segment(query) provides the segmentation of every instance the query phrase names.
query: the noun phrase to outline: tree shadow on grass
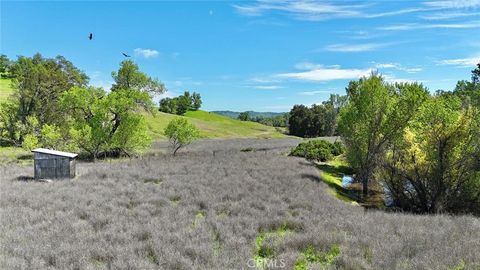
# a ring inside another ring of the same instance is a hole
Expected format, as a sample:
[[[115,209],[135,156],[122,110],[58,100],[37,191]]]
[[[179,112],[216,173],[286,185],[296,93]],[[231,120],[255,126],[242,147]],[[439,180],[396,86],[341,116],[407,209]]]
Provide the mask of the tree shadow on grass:
[[[343,186],[340,182],[340,184],[332,181],[328,181],[325,177],[316,177],[321,181],[328,185],[330,188],[334,190],[338,198],[345,201],[362,203],[362,199],[356,191]],[[316,167],[323,173],[331,177],[337,178],[341,180],[344,175],[352,175],[353,171],[350,167],[342,165],[337,166],[333,166],[329,164],[325,163],[317,164],[316,163]]]
[[[329,174],[333,176],[341,178],[345,175],[352,175],[354,174],[353,169],[347,166],[342,165],[338,166],[333,166],[329,164],[325,163],[321,163],[323,164],[317,164],[316,167],[320,170]]]

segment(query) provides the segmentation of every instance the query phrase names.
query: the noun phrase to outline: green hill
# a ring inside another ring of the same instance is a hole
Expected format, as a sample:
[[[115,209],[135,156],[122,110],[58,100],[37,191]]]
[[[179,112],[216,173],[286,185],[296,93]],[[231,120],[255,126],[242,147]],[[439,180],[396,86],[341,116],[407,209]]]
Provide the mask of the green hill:
[[[247,111],[250,117],[254,118],[257,117],[269,118],[271,117],[280,116],[286,114],[286,112],[280,112],[282,113],[274,112],[263,112],[251,111]],[[213,113],[220,114],[218,115],[228,116],[228,117],[237,119],[239,115],[241,112],[230,111],[226,110],[228,111],[210,111]]]
[[[203,138],[244,138],[248,137],[257,138],[276,138],[286,136],[273,127],[263,125],[258,123],[238,120],[205,111],[189,111],[184,116],[180,116],[158,112],[154,115],[146,115],[147,123],[151,136],[155,139],[164,139],[163,130],[174,117],[185,117],[200,130],[200,133]]]
[[[1,79],[0,77],[0,102],[6,100],[9,95],[12,94],[13,90],[10,85],[11,83],[10,79]]]

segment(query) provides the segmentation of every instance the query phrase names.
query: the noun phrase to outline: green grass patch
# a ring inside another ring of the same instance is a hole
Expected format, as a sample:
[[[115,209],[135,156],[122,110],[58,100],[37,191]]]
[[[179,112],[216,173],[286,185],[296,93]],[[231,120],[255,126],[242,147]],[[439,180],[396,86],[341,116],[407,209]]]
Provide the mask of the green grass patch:
[[[462,258],[459,263],[454,267],[453,266],[452,270],[464,270],[466,267],[465,262]]]
[[[194,228],[206,217],[207,213],[205,210],[201,210],[196,213],[194,221],[192,223],[192,227]]]
[[[308,247],[302,254],[302,258],[296,261],[294,266],[294,270],[305,270],[309,269],[309,266],[313,264],[318,264],[322,267],[326,267],[332,265],[340,254],[340,247],[337,245],[333,245],[326,253],[317,252],[313,246]]]
[[[144,179],[144,183],[148,183],[157,184],[157,185],[161,183],[162,182],[164,181],[162,179],[158,179],[148,178],[149,179]]]
[[[213,234],[213,254],[214,256],[218,256],[220,254],[221,248],[220,233],[218,231],[214,231]]]
[[[149,131],[149,135],[154,139],[165,139],[163,131],[170,121],[176,117],[182,117],[186,118],[196,127],[200,130],[200,136],[203,138],[280,138],[286,136],[273,127],[267,126],[253,122],[240,121],[205,111],[189,111],[183,116],[181,116],[157,112],[153,115],[149,114],[145,114]]]
[[[329,162],[317,165],[317,167],[321,172],[320,178],[329,186],[329,192],[337,198],[343,201],[354,204],[358,204],[360,200],[355,193],[347,189],[342,186],[342,177],[345,175],[352,175],[352,170],[348,166],[345,160],[341,156],[335,158]]]
[[[262,232],[258,234],[255,240],[255,251],[254,258],[256,266],[261,269],[265,269],[265,266],[268,265],[268,261],[275,256],[273,248],[265,245],[264,241],[270,238],[275,238],[279,239],[283,238],[287,234],[293,232],[293,228],[291,228],[285,224],[279,228],[273,230],[267,231]]]
[[[176,195],[172,196],[169,198],[174,204],[178,204],[181,200],[181,196],[179,195]]]
[[[11,86],[11,80],[9,79],[4,79],[0,78],[0,102],[5,101],[6,101],[9,96],[13,93],[13,90]]]
[[[32,163],[33,159],[33,155],[31,152],[19,147],[0,147],[0,164],[11,164],[15,163],[26,164]]]

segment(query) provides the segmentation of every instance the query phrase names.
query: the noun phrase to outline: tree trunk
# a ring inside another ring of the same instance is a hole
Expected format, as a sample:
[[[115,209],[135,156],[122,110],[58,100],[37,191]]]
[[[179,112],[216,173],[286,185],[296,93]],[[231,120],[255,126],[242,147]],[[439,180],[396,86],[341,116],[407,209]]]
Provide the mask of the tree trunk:
[[[366,178],[362,180],[363,187],[362,190],[363,194],[363,198],[366,199],[368,196],[368,191],[369,193],[368,186],[368,178]]]

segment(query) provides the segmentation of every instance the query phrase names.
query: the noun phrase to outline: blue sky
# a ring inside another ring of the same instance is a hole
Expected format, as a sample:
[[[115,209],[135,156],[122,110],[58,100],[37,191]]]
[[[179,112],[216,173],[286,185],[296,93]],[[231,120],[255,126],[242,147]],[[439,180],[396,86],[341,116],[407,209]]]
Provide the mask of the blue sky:
[[[457,80],[470,78],[470,71],[480,59],[480,0],[378,1],[300,1],[264,0],[260,1],[205,1],[187,2],[149,1],[145,2],[129,1],[45,1],[37,2],[1,1],[1,35],[0,52],[14,59],[17,55],[32,56],[36,51],[47,57],[64,56],[89,75],[91,84],[107,88],[112,84],[111,74],[123,59],[122,52],[129,53],[142,70],[164,82],[170,91],[163,96],[175,96],[186,90],[200,92],[204,101],[203,110],[226,110],[287,111],[295,104],[315,104],[327,99],[330,93],[344,94],[348,81],[378,70],[389,81],[420,81],[432,91],[439,89],[452,90]],[[92,41],[87,38],[90,31],[95,35]]]

